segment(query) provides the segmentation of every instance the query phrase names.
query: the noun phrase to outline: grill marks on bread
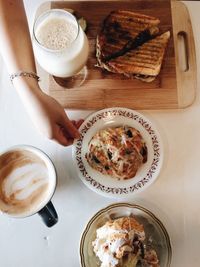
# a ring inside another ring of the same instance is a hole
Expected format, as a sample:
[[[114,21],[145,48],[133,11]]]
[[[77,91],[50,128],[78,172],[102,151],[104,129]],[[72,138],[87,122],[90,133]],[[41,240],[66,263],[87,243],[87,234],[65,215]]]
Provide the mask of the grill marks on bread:
[[[97,37],[96,51],[98,66],[111,72],[123,74],[127,76],[133,76],[142,80],[150,82],[159,74],[165,51],[170,35],[169,31],[158,36],[159,28],[157,27],[160,22],[159,19],[130,11],[119,10],[111,12],[105,20],[103,26],[101,33]]]
[[[160,72],[161,64],[163,60],[165,49],[167,45],[169,37],[170,37],[170,32],[168,31],[161,35],[156,37],[133,50],[130,51],[124,55],[109,61],[108,64],[112,69],[117,71],[119,73],[123,73],[128,75],[135,74],[141,74],[145,75],[156,76]]]
[[[118,10],[119,11],[114,11],[110,13],[108,17],[104,20],[103,28],[99,36],[99,44],[101,48],[101,60],[106,61],[116,57],[124,54],[131,49],[135,48],[143,43],[148,40],[158,32],[157,26],[160,21],[156,18],[136,13],[130,11],[126,11]]]

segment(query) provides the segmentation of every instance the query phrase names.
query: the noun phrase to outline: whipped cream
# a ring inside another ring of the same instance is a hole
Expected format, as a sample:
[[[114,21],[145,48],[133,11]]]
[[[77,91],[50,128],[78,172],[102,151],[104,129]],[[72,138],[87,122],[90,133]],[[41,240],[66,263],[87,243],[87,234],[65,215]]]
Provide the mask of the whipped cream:
[[[103,226],[96,230],[96,239],[92,242],[94,252],[101,262],[101,267],[114,267],[118,265],[121,258],[127,253],[133,252],[134,248],[133,243],[134,239],[136,238],[141,241],[145,239],[145,235],[144,231],[139,232],[135,229],[129,228],[131,229],[120,229],[114,225],[115,221],[112,223],[113,222],[108,222]]]

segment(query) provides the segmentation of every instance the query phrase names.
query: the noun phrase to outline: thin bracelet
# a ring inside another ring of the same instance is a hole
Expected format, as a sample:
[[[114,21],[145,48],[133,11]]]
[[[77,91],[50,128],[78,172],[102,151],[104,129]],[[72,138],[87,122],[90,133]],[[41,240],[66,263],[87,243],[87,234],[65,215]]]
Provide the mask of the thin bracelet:
[[[27,77],[28,77],[36,79],[38,81],[40,81],[40,79],[38,75],[36,73],[32,72],[22,71],[18,71],[18,72],[11,74],[10,77],[11,82],[13,83],[13,80],[17,77],[22,77],[20,76]]]

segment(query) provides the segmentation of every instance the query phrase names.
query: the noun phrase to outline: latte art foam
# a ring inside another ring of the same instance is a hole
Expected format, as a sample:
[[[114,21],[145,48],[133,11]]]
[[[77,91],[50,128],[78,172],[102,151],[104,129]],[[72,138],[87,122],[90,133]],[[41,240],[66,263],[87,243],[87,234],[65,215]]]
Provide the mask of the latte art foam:
[[[29,212],[37,208],[38,205],[45,199],[45,195],[48,194],[49,182],[49,178],[48,169],[45,162],[41,158],[37,156],[33,153],[25,150],[21,151],[14,151],[8,152],[0,157],[0,209],[4,212],[11,214],[16,214]]]

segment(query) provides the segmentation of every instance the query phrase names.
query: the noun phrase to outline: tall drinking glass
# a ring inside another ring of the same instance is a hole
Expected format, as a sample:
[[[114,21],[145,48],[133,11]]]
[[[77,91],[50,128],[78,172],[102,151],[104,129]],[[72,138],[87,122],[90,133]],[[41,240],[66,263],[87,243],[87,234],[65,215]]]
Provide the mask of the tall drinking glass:
[[[87,73],[86,63],[88,58],[89,48],[88,40],[85,33],[79,25],[75,17],[69,12],[59,9],[51,9],[38,17],[34,23],[33,32],[33,46],[36,59],[42,68],[50,74],[53,75],[55,80],[64,87],[71,88],[80,86],[85,80]]]

